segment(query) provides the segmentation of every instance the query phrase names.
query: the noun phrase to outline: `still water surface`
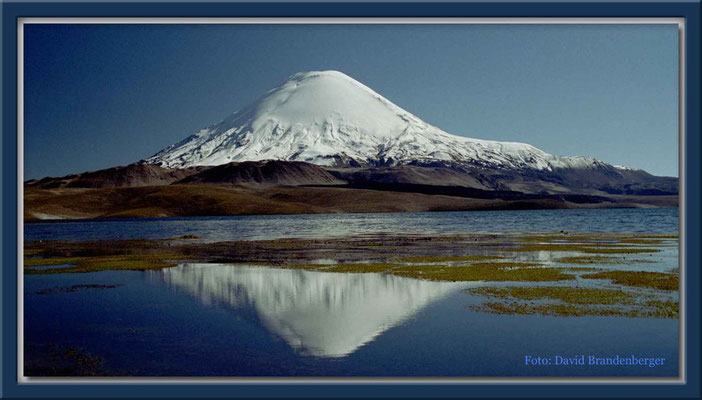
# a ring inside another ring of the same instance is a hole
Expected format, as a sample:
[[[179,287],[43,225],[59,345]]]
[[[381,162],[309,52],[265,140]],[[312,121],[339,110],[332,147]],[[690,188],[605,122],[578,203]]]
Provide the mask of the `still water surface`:
[[[447,377],[500,376],[675,376],[678,372],[678,319],[606,317],[557,317],[484,314],[473,311],[468,306],[484,301],[462,291],[481,283],[433,282],[379,274],[346,274],[299,270],[286,270],[257,266],[210,264],[186,264],[158,271],[107,271],[84,274],[27,275],[24,280],[26,358],[33,358],[35,349],[47,344],[81,348],[104,359],[104,368],[112,375],[153,376],[374,376],[386,377],[423,376]],[[26,239],[73,238],[166,237],[197,233],[207,240],[265,239],[281,237],[311,237],[374,233],[435,233],[541,231],[546,230],[677,233],[677,209],[649,210],[573,210],[449,213],[373,214],[132,220],[29,224],[25,226]],[[633,356],[666,358],[665,365],[653,368],[638,366],[527,366],[524,356]],[[656,269],[675,267],[677,248],[659,254],[661,262],[649,266]],[[110,285],[69,292],[54,289],[75,285]]]
[[[677,376],[677,320],[612,317],[549,317],[482,314],[467,308],[480,300],[461,291],[479,283],[432,282],[378,274],[346,274],[240,266],[189,264],[159,271],[109,271],[87,274],[32,275],[25,280],[25,330],[28,347],[49,343],[82,348],[103,358],[106,370],[115,375],[161,376]],[[666,357],[666,365],[658,367],[524,366],[525,355],[548,357],[558,356],[580,355]],[[110,289],[93,289],[69,293],[37,294],[40,290],[79,284],[118,285]]]
[[[441,234],[570,231],[583,232],[678,233],[678,208],[663,208],[659,209],[546,210],[397,213],[353,214],[325,214],[262,216],[246,216],[92,220],[25,224],[25,240],[72,239],[164,238],[192,234],[197,235],[208,241],[241,240],[260,240],[284,238],[316,238],[385,233],[390,234]]]

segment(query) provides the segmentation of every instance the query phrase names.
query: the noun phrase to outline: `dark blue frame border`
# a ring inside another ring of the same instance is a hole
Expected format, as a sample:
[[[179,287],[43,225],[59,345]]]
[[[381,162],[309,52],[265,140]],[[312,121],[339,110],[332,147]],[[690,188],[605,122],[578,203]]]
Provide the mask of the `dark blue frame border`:
[[[650,398],[699,397],[700,393],[700,233],[700,149],[700,2],[696,0],[675,2],[640,2],[604,3],[600,2],[430,3],[2,3],[2,38],[3,44],[2,73],[3,87],[2,186],[2,358],[0,396],[4,398],[97,397],[123,398],[132,397],[160,397],[175,398],[234,397],[395,397],[406,398],[467,397],[618,397]],[[114,17],[680,17],[685,18],[686,85],[685,200],[685,238],[687,313],[686,329],[687,347],[687,384],[508,384],[350,384],[278,383],[234,384],[168,384],[167,379],[163,383],[133,384],[18,384],[16,367],[17,275],[17,81],[17,17],[104,17]]]

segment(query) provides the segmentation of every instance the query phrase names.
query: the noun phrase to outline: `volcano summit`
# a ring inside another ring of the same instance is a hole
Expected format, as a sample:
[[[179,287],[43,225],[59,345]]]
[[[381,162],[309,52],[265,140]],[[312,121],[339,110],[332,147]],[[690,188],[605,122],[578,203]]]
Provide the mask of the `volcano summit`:
[[[553,170],[559,168],[587,168],[607,165],[594,158],[553,156],[527,144],[473,139],[449,134],[397,106],[365,85],[338,71],[315,71],[293,74],[287,81],[244,109],[234,112],[221,122],[210,126],[147,159],[147,163],[172,168],[218,165],[234,161],[282,160],[301,161],[326,166],[396,165],[441,163],[513,169]]]
[[[229,163],[269,160],[312,163],[328,169],[340,179],[353,183],[385,184],[390,183],[465,186],[482,190],[507,190],[531,193],[568,193],[648,195],[648,194],[677,194],[677,179],[655,177],[642,170],[608,164],[596,158],[552,155],[526,143],[489,141],[453,135],[427,123],[391,102],[365,85],[338,71],[314,71],[298,73],[247,107],[169,147],[141,162],[168,168],[187,168],[199,166],[216,166]],[[413,169],[408,167],[427,167],[433,169]]]
[[[365,85],[338,71],[299,72],[247,107],[142,161],[126,166],[54,178],[26,181],[25,187],[38,190],[27,204],[28,218],[142,216],[169,216],[298,213],[418,211],[494,209],[638,207],[677,206],[678,178],[656,177],[642,170],[612,165],[594,158],[551,155],[525,143],[489,141],[453,135],[425,122],[386,99]],[[51,192],[52,190],[90,188],[98,192]]]

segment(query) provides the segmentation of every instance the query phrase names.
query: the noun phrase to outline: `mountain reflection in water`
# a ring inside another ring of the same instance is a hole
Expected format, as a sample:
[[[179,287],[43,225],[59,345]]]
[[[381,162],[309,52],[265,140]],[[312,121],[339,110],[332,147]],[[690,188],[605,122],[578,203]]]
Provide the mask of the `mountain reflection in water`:
[[[173,287],[191,294],[207,305],[222,305],[244,314],[253,311],[266,329],[280,337],[291,346],[303,354],[321,357],[341,357],[350,354],[385,331],[404,322],[425,306],[466,285],[466,283],[434,282],[372,273],[336,273],[213,264],[186,264],[154,272],[154,277],[162,279]]]

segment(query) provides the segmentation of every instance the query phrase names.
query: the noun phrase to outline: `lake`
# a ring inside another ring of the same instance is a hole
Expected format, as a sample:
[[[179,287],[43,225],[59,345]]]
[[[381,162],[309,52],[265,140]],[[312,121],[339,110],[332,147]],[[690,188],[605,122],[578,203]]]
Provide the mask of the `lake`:
[[[202,217],[69,221],[65,222],[41,222],[25,224],[25,240],[58,239],[73,239],[77,240],[96,239],[163,238],[194,234],[208,241],[245,240],[262,240],[284,238],[319,238],[381,233],[394,234],[441,234],[567,231],[581,232],[678,233],[678,208],[661,208],[657,209],[609,209],[442,212],[363,214],[322,214],[255,216]]]
[[[470,309],[481,300],[465,291],[483,282],[437,282],[376,273],[339,273],[271,268],[263,266],[190,263],[153,271],[107,271],[78,274],[24,275],[25,358],[33,365],[50,354],[78,348],[101,358],[107,375],[152,376],[240,376],[381,377],[678,376],[678,320],[669,318],[639,318],[594,316],[572,317],[488,314]],[[207,241],[339,236],[379,233],[440,234],[561,231],[677,233],[677,209],[572,210],[230,217],[30,223],[25,225],[25,240],[69,239],[162,238],[195,233]],[[664,364],[654,367],[638,365],[527,365],[524,357],[569,358],[581,355],[599,357],[664,357]],[[661,262],[645,266],[655,271],[675,267],[677,248],[668,248],[657,256]]]

